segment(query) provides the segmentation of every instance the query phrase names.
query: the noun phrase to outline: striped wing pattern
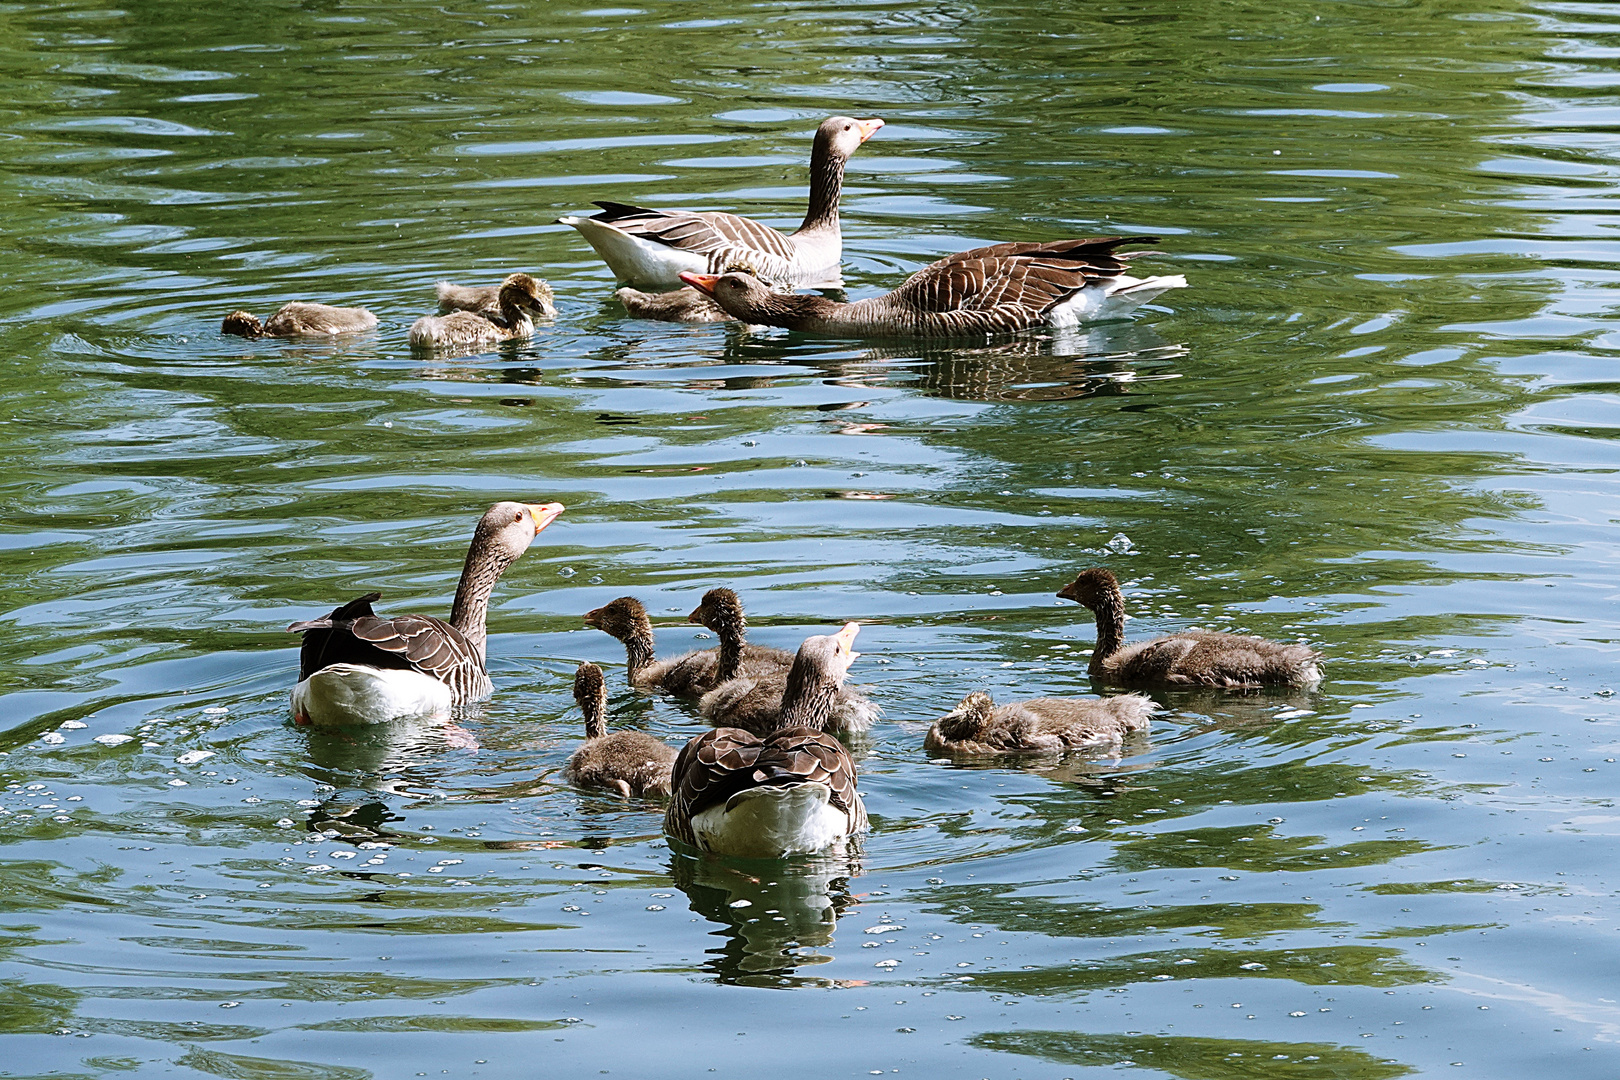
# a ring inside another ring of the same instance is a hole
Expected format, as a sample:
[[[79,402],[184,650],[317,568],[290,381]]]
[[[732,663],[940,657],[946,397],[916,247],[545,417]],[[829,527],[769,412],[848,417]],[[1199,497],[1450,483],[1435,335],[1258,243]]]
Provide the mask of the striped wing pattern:
[[[855,766],[846,749],[833,737],[806,727],[784,728],[763,739],[741,729],[721,728],[693,738],[681,751],[673,768],[674,788],[663,826],[666,833],[689,844],[695,844],[690,819],[702,810],[725,801],[741,790],[770,783],[811,782],[826,784],[831,790],[831,805],[851,815],[851,833],[866,829],[866,811],[857,791]]]
[[[779,231],[746,217],[720,212],[665,211],[612,202],[598,202],[603,211],[593,218],[612,225],[625,233],[707,257],[709,273],[719,273],[732,263],[743,262],[751,265],[760,276],[773,280],[789,271],[797,254],[793,240]]]
[[[415,669],[439,679],[450,687],[456,704],[461,704],[484,696],[492,691],[493,685],[477,652],[457,629],[444,620],[428,616],[404,615],[391,618],[372,616],[356,619],[351,628],[356,638],[386,652],[400,655]]]
[[[1153,243],[1155,237],[1105,237],[1038,243],[1005,243],[969,250],[940,260],[917,272],[884,300],[914,311],[936,328],[972,332],[995,332],[1025,329],[1038,323],[1047,311],[1089,284],[1118,276],[1128,267],[1113,249],[1127,242]]]

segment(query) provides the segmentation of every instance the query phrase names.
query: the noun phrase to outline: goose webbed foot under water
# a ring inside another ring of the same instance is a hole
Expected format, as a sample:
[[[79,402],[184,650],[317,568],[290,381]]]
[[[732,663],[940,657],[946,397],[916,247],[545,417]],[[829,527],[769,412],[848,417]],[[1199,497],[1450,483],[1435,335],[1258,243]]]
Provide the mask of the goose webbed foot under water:
[[[1038,326],[1065,327],[1085,322],[1120,317],[1169,289],[1186,286],[1185,277],[1176,275],[1139,279],[1125,273],[1128,259],[1147,252],[1116,252],[1117,246],[1131,242],[1152,243],[1156,236],[1073,239],[1041,243],[1004,243],[965,251],[931,263],[886,295],[843,304],[823,296],[773,292],[747,274],[682,271],[680,280],[712,295],[722,308],[743,322],[844,337],[972,339],[1027,330]]]
[[[448,315],[422,317],[413,324],[409,333],[409,343],[415,348],[469,348],[491,345],[508,340],[527,339],[534,334],[534,318],[551,318],[555,313],[550,286],[527,274],[517,273],[506,277],[499,287],[497,295],[498,315],[485,314],[482,310],[454,310]],[[481,303],[482,297],[462,297]],[[451,293],[451,299],[460,298],[461,293]],[[444,302],[446,294],[441,291],[440,300]]]
[[[222,333],[253,339],[264,337],[324,336],[369,330],[377,327],[378,319],[365,308],[347,308],[313,303],[291,302],[284,305],[263,322],[251,313],[243,310],[234,311],[224,318],[221,328]]]
[[[556,221],[574,227],[614,272],[617,280],[639,290],[679,289],[681,271],[716,272],[735,260],[746,260],[764,275],[786,287],[814,286],[837,280],[841,261],[841,237],[838,206],[847,158],[883,126],[883,120],[830,117],[818,127],[811,152],[809,205],[802,223],[792,235],[785,235],[756,221],[728,213],[654,209],[598,200],[601,212],[587,217],[563,216]]]
[[[1095,614],[1098,639],[1088,669],[1090,676],[1119,686],[1196,685],[1238,689],[1268,687],[1314,687],[1321,681],[1320,654],[1304,645],[1280,643],[1259,637],[1193,630],[1130,645],[1124,643],[1125,604],[1123,594],[1113,573],[1100,567],[1082,571],[1055,595],[1082,604]]]
[[[826,849],[867,828],[867,815],[857,787],[854,762],[840,742],[823,732],[837,691],[857,654],[852,649],[859,626],[849,622],[837,634],[807,638],[799,649],[788,678],[777,727],[763,738],[736,728],[720,728],[690,740],[673,766],[674,791],[663,826],[667,835],[703,850],[750,858],[776,858]]]
[[[1081,748],[1117,752],[1128,735],[1146,730],[1157,705],[1144,695],[1132,694],[1090,699],[1064,698],[1036,698],[996,706],[988,693],[970,693],[953,711],[932,724],[925,739],[925,751],[934,756],[1032,753],[1057,753]]]
[[[574,752],[565,770],[565,777],[574,784],[611,790],[623,796],[667,796],[671,790],[671,770],[677,755],[676,749],[645,733],[626,731],[607,733],[605,719],[607,694],[601,669],[594,664],[582,663],[577,670],[574,685],[574,696],[585,718],[586,742]]]
[[[290,695],[294,719],[299,724],[332,725],[377,723],[408,717],[445,717],[454,707],[485,697],[493,688],[485,666],[487,601],[503,572],[565,508],[559,503],[531,505],[504,501],[491,507],[480,519],[469,547],[449,621],[422,615],[378,616],[370,607],[381,595],[371,592],[336,609],[323,618],[292,624],[287,630],[302,633],[299,680]]]

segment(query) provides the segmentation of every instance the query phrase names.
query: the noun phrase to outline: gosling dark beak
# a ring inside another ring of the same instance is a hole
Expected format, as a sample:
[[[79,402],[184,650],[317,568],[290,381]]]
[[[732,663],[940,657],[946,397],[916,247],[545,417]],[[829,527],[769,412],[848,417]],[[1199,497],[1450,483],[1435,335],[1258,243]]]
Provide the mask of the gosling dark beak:
[[[603,608],[598,608],[587,612],[582,616],[582,620],[588,625],[600,629]]]
[[[701,606],[692,611],[687,618],[687,623],[698,624],[702,622],[701,618],[702,608]]]
[[[681,272],[678,276],[680,280],[706,294],[714,296],[714,289],[719,277],[718,275],[698,274],[690,272]]]

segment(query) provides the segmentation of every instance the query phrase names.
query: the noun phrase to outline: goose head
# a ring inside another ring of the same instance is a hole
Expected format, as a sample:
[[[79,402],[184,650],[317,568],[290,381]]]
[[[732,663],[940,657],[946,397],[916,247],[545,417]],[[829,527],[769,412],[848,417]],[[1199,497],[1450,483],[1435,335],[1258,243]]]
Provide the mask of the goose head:
[[[866,141],[885,125],[880,118],[858,119],[841,116],[835,116],[827,119],[819,126],[815,138],[817,145],[825,147],[831,156],[837,159],[847,159]]]
[[[556,311],[553,301],[553,292],[550,285],[525,273],[515,273],[508,276],[502,281],[499,292],[499,301],[502,307],[511,306],[535,316],[547,318],[555,317]]]
[[[640,634],[650,621],[643,605],[635,598],[626,596],[619,598],[602,607],[587,612],[582,618],[585,623],[622,641]]]
[[[994,707],[993,699],[985,692],[977,691],[967,695],[956,708],[937,722],[937,727],[941,736],[953,742],[961,742],[974,739],[990,720]]]
[[[509,564],[523,554],[537,535],[566,509],[561,503],[527,504],[515,502],[499,502],[489,508],[477,524],[470,550],[478,555],[480,561],[487,560],[501,566]]]
[[[251,338],[257,338],[263,336],[263,324],[258,318],[249,312],[242,310],[238,310],[229,314],[224,318],[221,328],[222,333]]]
[[[1073,581],[1055,594],[1058,598],[1072,600],[1094,610],[1114,593],[1118,591],[1118,583],[1112,572],[1102,568],[1092,568],[1079,572]]]

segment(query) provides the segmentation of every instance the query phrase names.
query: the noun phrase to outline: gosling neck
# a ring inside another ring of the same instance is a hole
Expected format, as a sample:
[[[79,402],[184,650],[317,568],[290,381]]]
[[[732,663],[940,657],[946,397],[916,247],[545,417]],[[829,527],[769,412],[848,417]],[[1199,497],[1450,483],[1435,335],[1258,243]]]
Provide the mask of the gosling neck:
[[[534,326],[528,311],[518,303],[513,295],[503,291],[499,297],[500,306],[507,330],[513,337],[530,337],[534,331]]]
[[[1106,583],[1098,600],[1092,608],[1096,624],[1096,642],[1087,671],[1094,677],[1103,675],[1107,660],[1123,646],[1125,616],[1123,595],[1116,581],[1111,580]]]
[[[588,740],[601,739],[606,733],[604,693],[598,691],[580,699],[579,704],[585,719],[585,733]]]
[[[480,537],[476,537],[469,549],[453,604],[450,623],[473,648],[480,667],[485,665],[486,623],[489,599],[496,584],[513,559],[502,555]]]
[[[637,680],[642,673],[655,662],[655,645],[650,620],[644,610],[638,610],[628,633],[621,639],[626,647],[628,675],[632,681]]]
[[[718,634],[719,640],[717,680],[723,682],[739,675],[746,630],[746,620],[739,604],[729,598],[721,601],[714,624],[711,628]]]

